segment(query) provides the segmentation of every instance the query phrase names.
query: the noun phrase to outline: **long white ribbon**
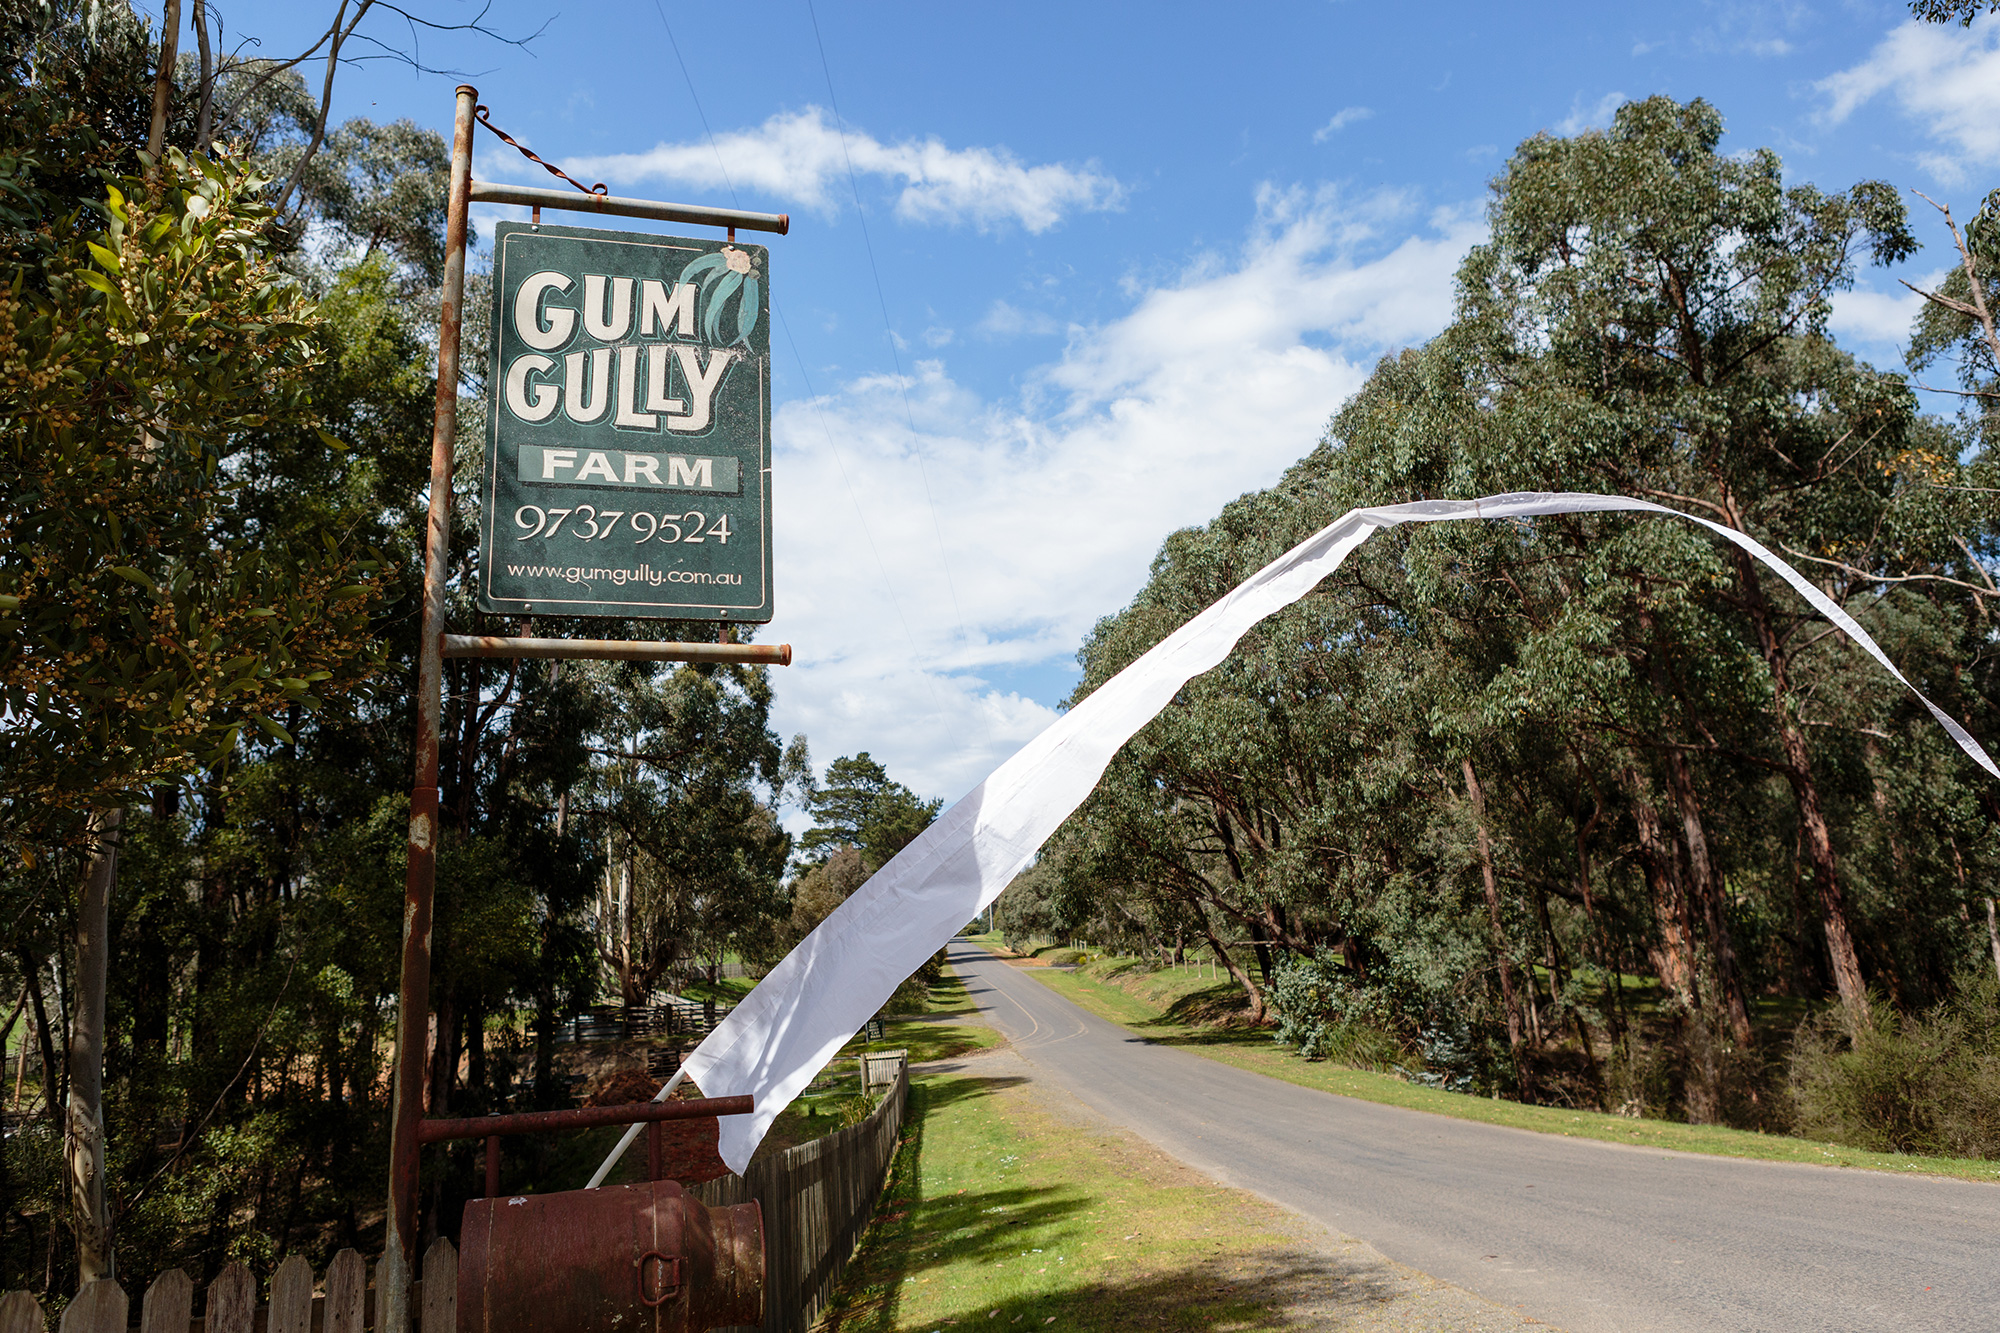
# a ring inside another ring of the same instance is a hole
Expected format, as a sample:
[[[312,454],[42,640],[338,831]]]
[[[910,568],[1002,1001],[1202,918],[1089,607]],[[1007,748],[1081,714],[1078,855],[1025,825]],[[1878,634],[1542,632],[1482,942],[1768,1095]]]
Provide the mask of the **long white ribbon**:
[[[1960,724],[1916,690],[1863,628],[1791,566],[1741,531],[1646,501],[1617,496],[1568,493],[1518,493],[1465,501],[1435,501],[1353,510],[1251,576],[1107,682],[1019,750],[872,877],[776,966],[687,1059],[685,1070],[709,1096],[752,1094],[755,1112],[722,1118],[721,1156],[741,1173],[771,1123],[908,976],[992,901],[1090,792],[1117,751],[1191,679],[1221,662],[1248,628],[1309,593],[1373,533],[1406,523],[1620,511],[1666,515],[1694,522],[1734,543],[1785,579],[1813,608],[1850,636],[1917,697],[1966,753],[1997,779],[2000,766]],[[591,1182],[597,1184],[636,1135],[635,1126]]]

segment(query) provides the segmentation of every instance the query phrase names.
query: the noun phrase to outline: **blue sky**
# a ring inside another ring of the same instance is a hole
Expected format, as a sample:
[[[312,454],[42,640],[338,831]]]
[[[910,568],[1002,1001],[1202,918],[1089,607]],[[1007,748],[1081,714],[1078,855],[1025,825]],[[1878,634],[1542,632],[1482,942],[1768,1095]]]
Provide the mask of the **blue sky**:
[[[1967,216],[2000,180],[2000,24],[1921,28],[1896,4],[1532,5],[842,4],[495,0],[484,22],[512,37],[543,30],[525,50],[464,34],[419,33],[424,62],[466,73],[500,127],[612,192],[791,212],[793,233],[772,245],[778,617],[762,638],[794,643],[797,664],[778,676],[778,728],[807,734],[819,762],[866,748],[919,791],[955,799],[1046,723],[1075,680],[1074,653],[1089,625],[1130,599],[1164,535],[1271,481],[1307,449],[1381,354],[1431,336],[1448,319],[1455,263],[1482,235],[1486,184],[1523,137],[1602,126],[1626,97],[1707,97],[1728,120],[1727,149],[1775,148],[1792,178],[1835,190],[1869,177],[1924,191]],[[377,60],[340,73],[334,117],[409,118],[448,131],[455,79]],[[1878,364],[1897,365],[1914,300],[1879,269],[1836,311],[1836,335]],[[290,0],[230,7],[231,33],[290,56],[310,45],[333,6]],[[1924,250],[1900,272],[1918,282],[1952,262],[1948,239],[1927,204],[1908,196]],[[483,133],[474,172],[485,179],[554,183]],[[413,0],[412,12],[451,22],[478,12],[463,0]],[[409,28],[380,12],[362,30],[408,48]]]

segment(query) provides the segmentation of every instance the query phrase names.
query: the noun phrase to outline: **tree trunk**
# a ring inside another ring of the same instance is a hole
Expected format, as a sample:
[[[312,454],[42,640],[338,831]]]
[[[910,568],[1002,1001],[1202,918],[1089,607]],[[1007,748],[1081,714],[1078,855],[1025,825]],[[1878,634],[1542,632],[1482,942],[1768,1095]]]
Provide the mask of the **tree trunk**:
[[[1244,991],[1248,1000],[1248,1016],[1253,1024],[1263,1025],[1267,1017],[1267,1006],[1261,989],[1249,973],[1238,965],[1228,952],[1220,939],[1203,918],[1202,930],[1209,943],[1215,957]]]
[[[468,1008],[464,1022],[467,1063],[466,1088],[475,1099],[473,1106],[483,1108],[486,1104],[483,1100],[487,1082],[484,1004],[474,1004]]]
[[[33,1015],[31,1011],[27,1017],[27,1024],[18,1048],[12,1098],[10,1110],[18,1111],[23,1094],[27,1062],[35,1031]],[[30,993],[38,979],[30,977],[23,989],[21,1004],[23,1010],[27,1009]],[[12,1030],[12,1019],[7,1030]]]
[[[1788,782],[1794,794],[1807,861],[1812,867],[1816,902],[1820,913],[1835,985],[1852,1025],[1868,1021],[1869,1003],[1853,937],[1836,855],[1813,774],[1809,746],[1787,707],[1790,694],[1788,657],[1771,624],[1771,614],[1755,567],[1748,553],[1732,547],[1745,602],[1773,681],[1773,712],[1778,723]]]
[[[148,153],[157,159],[163,148],[177,50],[181,9],[180,0],[165,0],[163,14],[159,61],[153,93],[151,122],[147,146]]]
[[[1865,1024],[1869,1015],[1869,1001],[1852,934],[1837,858],[1810,766],[1810,758],[1803,734],[1782,711],[1781,739],[1788,769],[1787,774],[1798,808],[1805,851],[1813,872],[1813,883],[1837,990],[1852,1023]]]
[[[39,962],[25,948],[17,952],[31,985],[29,1003],[39,1047],[41,1094],[52,1128],[60,1129],[57,1081],[58,1063],[54,1035],[48,1015],[41,983]]]
[[[123,810],[115,809],[94,811],[89,825],[93,844],[80,901],[76,927],[76,990],[69,1048],[69,1083],[65,1135],[71,1220],[77,1251],[79,1289],[93,1280],[114,1278],[111,1229],[104,1191],[105,1143],[101,1100],[105,1028],[105,1003],[109,955],[109,905],[115,883],[118,836]]]
[[[207,24],[205,0],[194,0],[193,13],[193,26],[197,35],[199,58],[199,81],[196,151],[205,154],[211,149],[214,121],[215,67],[210,35]]]
[[[2000,919],[1996,919],[1996,900],[1989,896],[1986,900],[1986,920],[1990,946],[1997,975],[2000,974]]]
[[[1702,915],[1714,960],[1714,989],[1720,993],[1709,997],[1724,1009],[1731,1034],[1738,1044],[1748,1046],[1752,1036],[1739,963],[1733,947],[1724,885],[1714,863],[1706,835],[1699,800],[1683,753],[1670,747],[1661,752],[1670,792],[1681,815],[1683,839],[1687,860],[1690,897]]]
[[[1627,769],[1625,779],[1631,798],[1641,864],[1659,937],[1647,947],[1656,976],[1681,1007],[1691,1012],[1698,1006],[1699,996],[1695,976],[1691,918],[1675,849],[1665,833],[1657,810],[1651,802],[1649,787],[1636,769]]]
[[[1497,959],[1510,1048],[1517,1052],[1522,1042],[1522,1019],[1507,945],[1487,823],[1483,792],[1470,758],[1466,757],[1461,762],[1475,821],[1484,895],[1488,911],[1491,936]]]

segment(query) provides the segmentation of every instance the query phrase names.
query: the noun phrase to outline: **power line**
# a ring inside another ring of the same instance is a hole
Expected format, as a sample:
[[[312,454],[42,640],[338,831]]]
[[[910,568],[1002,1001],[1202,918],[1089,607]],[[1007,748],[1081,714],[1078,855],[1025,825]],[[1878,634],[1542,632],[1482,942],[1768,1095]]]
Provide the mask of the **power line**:
[[[926,460],[910,403],[907,383],[900,367],[900,355],[886,303],[886,299],[844,131],[844,119],[839,109],[829,64],[812,0],[806,0],[820,56],[846,167],[882,316],[897,381],[939,548],[941,567],[945,574],[961,636],[970,639],[949,563],[936,504],[929,480]]]
[[[824,411],[782,309],[774,299],[770,305],[792,351],[814,412],[839,470],[881,578],[885,594],[903,628],[911,649],[913,666],[919,650],[910,625],[897,596],[841,452],[826,420]],[[734,204],[740,209],[741,202],[708,122],[661,0],[654,0],[705,135]],[[920,672],[937,709],[943,711],[929,674]]]

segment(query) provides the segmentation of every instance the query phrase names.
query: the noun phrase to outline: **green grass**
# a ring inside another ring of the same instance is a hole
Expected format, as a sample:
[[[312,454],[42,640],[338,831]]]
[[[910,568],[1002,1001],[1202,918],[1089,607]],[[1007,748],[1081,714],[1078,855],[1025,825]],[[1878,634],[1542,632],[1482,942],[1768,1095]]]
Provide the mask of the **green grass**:
[[[1723,1156],[1923,1174],[1986,1182],[2000,1180],[2000,1162],[1882,1153],[1786,1136],[1521,1103],[1454,1093],[1409,1083],[1394,1076],[1304,1060],[1272,1040],[1267,1030],[1212,1025],[1204,1020],[1243,1003],[1241,991],[1231,981],[1211,982],[1186,972],[1144,971],[1130,959],[1104,959],[1073,973],[1038,967],[1022,969],[1087,1010],[1161,1044],[1181,1047],[1214,1060],[1302,1086],[1374,1102],[1544,1133]]]
[[[874,1042],[849,1041],[840,1054],[850,1056],[866,1051],[905,1049],[912,1064],[944,1059],[997,1045],[1001,1039],[991,1027],[976,1019],[977,1009],[966,990],[964,983],[948,965],[937,983],[930,988],[924,1014],[886,1016],[884,1039]],[[972,1020],[961,1024],[943,1020],[960,1017]]]
[[[926,1333],[963,1320],[996,1330],[1052,1327],[1064,1330],[1281,1328],[1289,1284],[1273,1269],[1291,1237],[1277,1209],[1203,1179],[1126,1135],[1060,1120],[1017,1078],[960,1076],[921,1079],[912,1084],[909,1125],[875,1219],[819,1327],[832,1333]]]
[[[999,1045],[1000,1035],[983,1022],[953,1023],[947,1019],[973,1016],[977,1010],[960,978],[947,967],[939,982],[930,989],[925,1014],[887,1017],[883,1040],[870,1042],[852,1038],[807,1089],[778,1115],[759,1150],[760,1156],[829,1134],[858,1121],[869,1107],[860,1095],[858,1055],[864,1052],[902,1049],[912,1064],[944,1059]]]
[[[704,978],[687,983],[681,994],[685,998],[697,1001],[713,1000],[719,1005],[732,1006],[738,1003],[754,989],[757,983],[755,979],[741,977],[733,978],[724,977],[711,984]]]

